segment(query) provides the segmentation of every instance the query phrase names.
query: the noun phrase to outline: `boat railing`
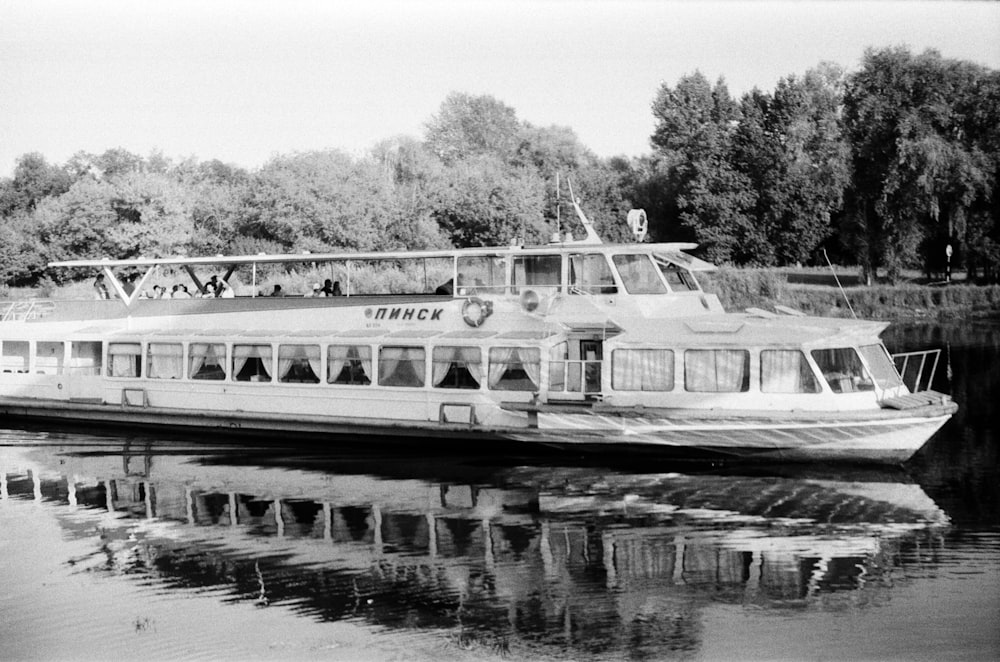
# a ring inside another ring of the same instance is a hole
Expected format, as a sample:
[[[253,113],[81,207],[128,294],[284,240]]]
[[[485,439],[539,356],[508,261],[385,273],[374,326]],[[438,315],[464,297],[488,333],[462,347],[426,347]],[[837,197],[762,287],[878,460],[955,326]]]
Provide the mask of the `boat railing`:
[[[582,393],[599,393],[601,389],[601,360],[570,360],[555,360],[549,362],[549,392]]]
[[[893,354],[892,357],[904,385],[913,393],[931,390],[939,361],[941,349],[926,350]]]
[[[0,321],[19,321],[43,318],[54,310],[54,304],[50,301],[41,301],[34,299],[29,300],[15,301],[0,303]]]

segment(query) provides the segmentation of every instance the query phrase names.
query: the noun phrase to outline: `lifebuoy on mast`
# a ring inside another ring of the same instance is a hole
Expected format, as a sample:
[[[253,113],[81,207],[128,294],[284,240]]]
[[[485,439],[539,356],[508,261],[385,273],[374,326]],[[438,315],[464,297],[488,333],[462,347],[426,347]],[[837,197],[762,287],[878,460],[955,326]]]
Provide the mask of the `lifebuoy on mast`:
[[[478,297],[470,297],[463,302],[462,310],[462,314],[464,322],[472,327],[479,327],[492,313],[493,304]]]

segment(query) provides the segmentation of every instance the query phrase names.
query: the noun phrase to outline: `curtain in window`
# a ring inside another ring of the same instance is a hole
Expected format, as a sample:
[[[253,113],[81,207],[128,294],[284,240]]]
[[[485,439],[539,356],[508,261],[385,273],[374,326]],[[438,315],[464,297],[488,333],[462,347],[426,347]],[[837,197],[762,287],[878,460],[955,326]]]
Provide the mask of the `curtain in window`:
[[[191,378],[197,378],[198,373],[207,362],[210,365],[218,365],[220,369],[223,369],[225,354],[225,346],[220,344],[192,343],[189,347],[189,374]]]
[[[181,344],[150,343],[148,350],[148,376],[153,379],[180,379],[183,375],[183,348]]]
[[[328,383],[335,383],[338,377],[349,362],[357,362],[360,366],[365,377],[370,381],[372,377],[371,350],[370,346],[358,346],[338,345],[328,347],[328,375],[327,379]]]
[[[320,349],[318,345],[280,345],[278,355],[278,370],[279,380],[283,381],[287,379],[292,368],[297,362],[303,361],[307,361],[314,375],[321,375],[320,353]]]
[[[109,354],[111,366],[111,375],[117,377],[139,377],[139,358],[141,355],[141,346],[137,343],[113,343],[109,345]]]
[[[490,361],[488,383],[491,388],[496,388],[503,380],[508,371],[513,368],[521,368],[525,373],[531,384],[532,389],[537,389],[540,377],[540,350],[536,348],[501,348],[491,348],[489,357]]]
[[[392,386],[411,386],[418,387],[424,385],[424,374],[425,352],[423,348],[401,347],[384,347],[380,350],[379,383]]]
[[[763,350],[761,354],[761,392],[784,393],[791,393],[812,392],[810,379],[808,384],[803,378],[802,366],[804,357],[799,350]]]
[[[685,354],[685,380],[687,390],[702,392],[738,392],[744,390],[747,383],[748,353],[744,350],[688,350]]]
[[[467,369],[472,378],[478,383],[482,383],[483,371],[481,365],[481,353],[479,348],[471,347],[434,347],[432,361],[432,386],[438,386],[443,382],[453,363]]]
[[[499,384],[507,370],[516,351],[515,348],[500,347],[498,348],[491,348],[489,354],[488,387],[495,388]]]
[[[254,358],[260,359],[263,372],[261,376],[270,379],[269,369],[271,364],[272,354],[272,349],[270,345],[234,345],[233,350],[233,359],[234,363],[233,374],[238,375],[249,359]]]
[[[620,349],[613,352],[613,372],[612,376],[613,386],[616,390],[656,391],[668,391],[673,389],[673,351],[664,349]]]

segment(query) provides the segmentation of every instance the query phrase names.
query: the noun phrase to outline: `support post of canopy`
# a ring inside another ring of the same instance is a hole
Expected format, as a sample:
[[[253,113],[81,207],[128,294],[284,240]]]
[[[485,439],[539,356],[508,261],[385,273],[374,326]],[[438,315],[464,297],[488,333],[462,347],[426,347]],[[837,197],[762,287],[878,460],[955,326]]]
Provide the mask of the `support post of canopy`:
[[[190,265],[186,264],[182,266],[191,278],[195,285],[199,293],[204,294],[204,286]]]
[[[111,285],[118,297],[128,305],[128,296],[125,292],[116,276],[109,266],[102,267],[102,272],[107,280]]]

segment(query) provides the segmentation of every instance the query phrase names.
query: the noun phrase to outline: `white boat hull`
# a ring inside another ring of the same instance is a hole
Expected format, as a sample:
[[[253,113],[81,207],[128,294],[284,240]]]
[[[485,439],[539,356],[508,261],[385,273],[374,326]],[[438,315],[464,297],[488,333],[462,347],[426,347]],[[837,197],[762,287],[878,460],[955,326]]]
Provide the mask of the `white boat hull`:
[[[0,417],[146,428],[222,431],[240,434],[295,435],[328,435],[337,434],[446,439],[462,441],[514,441],[580,450],[625,453],[652,451],[662,456],[706,455],[726,458],[777,461],[841,461],[895,464],[905,462],[948,420],[956,408],[953,403],[938,405],[900,416],[900,412],[876,412],[815,415],[763,417],[692,415],[689,409],[676,417],[662,416],[644,417],[610,414],[567,412],[535,412],[525,416],[525,426],[479,425],[430,421],[236,411],[232,412],[21,398],[0,399]]]

